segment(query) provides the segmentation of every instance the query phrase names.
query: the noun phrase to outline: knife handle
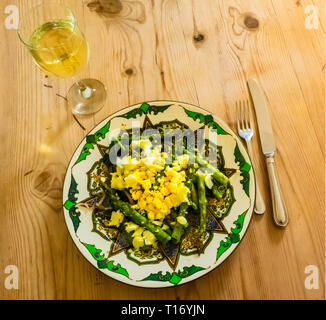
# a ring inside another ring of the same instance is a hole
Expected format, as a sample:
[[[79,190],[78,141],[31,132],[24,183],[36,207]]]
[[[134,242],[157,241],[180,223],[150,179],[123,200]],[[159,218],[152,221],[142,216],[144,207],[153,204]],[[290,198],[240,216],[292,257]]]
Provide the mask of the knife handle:
[[[288,217],[288,213],[284,203],[283,198],[280,187],[277,174],[274,158],[273,156],[266,157],[266,161],[270,186],[272,200],[273,212],[273,216],[275,224],[280,227],[285,227],[288,223],[289,218]]]

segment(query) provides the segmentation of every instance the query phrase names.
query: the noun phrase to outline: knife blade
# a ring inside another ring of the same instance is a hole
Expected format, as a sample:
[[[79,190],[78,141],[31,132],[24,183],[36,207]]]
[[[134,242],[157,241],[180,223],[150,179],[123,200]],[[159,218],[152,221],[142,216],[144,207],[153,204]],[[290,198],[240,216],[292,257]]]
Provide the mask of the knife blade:
[[[263,153],[266,155],[273,155],[275,151],[275,143],[273,131],[271,123],[270,116],[265,97],[260,87],[255,79],[249,79],[248,82],[249,89],[251,94],[255,109],[259,132],[260,139]]]
[[[264,94],[256,79],[249,79],[248,82],[249,91],[250,91],[254,106],[258,125],[259,133],[263,154],[265,155],[271,194],[273,210],[274,223],[280,227],[285,227],[289,221],[288,213],[285,205],[280,187],[274,158],[274,154],[276,150],[274,136],[269,111]]]

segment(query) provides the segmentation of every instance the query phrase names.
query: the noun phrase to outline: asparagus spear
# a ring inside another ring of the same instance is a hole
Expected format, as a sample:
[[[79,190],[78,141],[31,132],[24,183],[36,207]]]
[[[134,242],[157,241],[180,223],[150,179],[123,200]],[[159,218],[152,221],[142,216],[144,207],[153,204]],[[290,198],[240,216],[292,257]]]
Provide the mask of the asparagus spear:
[[[115,194],[111,188],[105,186],[105,192],[109,197],[115,210],[120,210],[125,216],[129,217],[131,221],[147,229],[155,235],[159,242],[165,244],[171,240],[171,236],[158,226],[149,221],[148,219],[130,206],[130,204],[119,199],[119,197]]]
[[[189,202],[191,207],[196,211],[198,210],[198,205],[194,202],[191,200]]]
[[[229,182],[229,178],[224,175],[218,168],[213,167],[210,163],[203,159],[199,156],[196,156],[196,161],[200,167],[205,168],[210,172],[212,173],[212,177],[218,182],[224,185],[225,185]]]
[[[198,174],[197,178],[198,198],[199,207],[200,213],[200,223],[199,230],[202,238],[204,238],[206,230],[206,219],[207,215],[206,210],[206,203],[207,201],[205,191],[205,179],[204,175],[200,174]]]
[[[172,238],[174,243],[179,243],[182,235],[184,231],[184,228],[187,228],[188,224],[189,223],[183,224],[185,225],[178,223],[180,222],[176,222],[174,229],[173,227]],[[185,202],[180,205],[179,214],[178,216],[181,217],[185,217],[186,213],[187,215],[187,210],[189,205]]]
[[[191,184],[191,195],[192,201],[196,206],[198,209],[198,197],[196,189],[192,181]]]
[[[218,168],[216,168],[209,163],[209,162],[205,160],[200,156],[190,152],[188,150],[184,149],[185,153],[189,155],[189,157],[194,159],[197,164],[202,168],[206,168],[209,173],[212,173],[212,177],[218,182],[224,185],[225,185],[229,182],[229,178],[222,173]]]

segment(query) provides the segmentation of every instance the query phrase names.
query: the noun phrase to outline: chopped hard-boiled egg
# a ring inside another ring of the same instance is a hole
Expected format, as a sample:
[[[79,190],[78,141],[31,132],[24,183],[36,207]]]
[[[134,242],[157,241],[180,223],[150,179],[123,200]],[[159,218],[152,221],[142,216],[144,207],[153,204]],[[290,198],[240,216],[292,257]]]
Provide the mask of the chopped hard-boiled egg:
[[[154,245],[154,244],[156,240],[156,236],[155,238],[154,234],[147,230],[143,232],[143,238],[145,242],[146,245]]]
[[[129,189],[132,198],[136,203],[133,208],[144,211],[150,220],[162,220],[169,214],[172,208],[176,208],[183,202],[188,202],[189,189],[185,186],[186,175],[183,169],[187,167],[189,157],[185,155],[178,157],[172,166],[166,165],[165,160],[166,156],[164,152],[161,152],[160,148],[154,148],[149,140],[141,140],[133,143],[138,144],[142,151],[142,156],[138,160],[129,156],[122,158],[116,168],[116,172],[112,174],[111,187],[118,190]]]
[[[140,227],[138,227],[135,231],[132,236],[132,237],[136,238],[134,237],[141,237],[143,232],[144,232],[144,228]]]
[[[119,210],[117,211],[113,211],[111,215],[111,220],[110,218],[109,226],[112,226],[119,227],[122,222],[123,222],[124,218],[123,212],[122,214]]]
[[[136,229],[140,227],[136,224],[132,222],[126,222],[125,225],[125,230],[129,233],[136,230]]]
[[[132,243],[135,249],[139,249],[145,245],[156,247],[156,238],[153,233],[147,230],[146,230],[142,227],[140,227],[136,224],[132,222],[126,222],[125,225],[125,230],[129,233],[133,232],[132,233],[132,239],[133,237]]]
[[[186,218],[182,216],[178,216],[177,218],[177,222],[182,225],[187,225],[187,223],[188,223]]]
[[[134,237],[133,241],[133,245],[135,249],[139,249],[144,246],[145,242],[143,238],[144,237],[138,236],[136,237]]]

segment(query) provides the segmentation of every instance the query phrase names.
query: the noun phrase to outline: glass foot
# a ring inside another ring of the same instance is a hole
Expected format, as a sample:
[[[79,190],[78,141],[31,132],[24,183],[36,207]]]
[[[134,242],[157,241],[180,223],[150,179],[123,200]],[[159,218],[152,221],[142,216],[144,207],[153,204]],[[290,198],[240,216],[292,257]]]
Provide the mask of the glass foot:
[[[102,109],[105,103],[107,95],[106,89],[103,83],[95,79],[83,79],[72,86],[69,91],[67,95],[68,104],[71,108],[73,113],[79,115],[88,115],[93,114],[97,112]]]

